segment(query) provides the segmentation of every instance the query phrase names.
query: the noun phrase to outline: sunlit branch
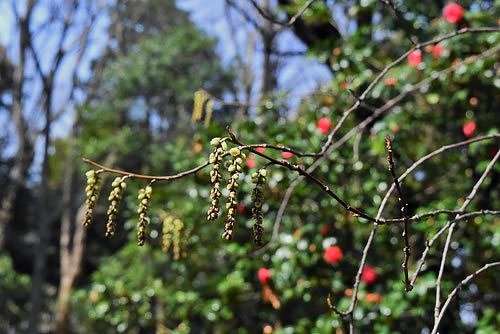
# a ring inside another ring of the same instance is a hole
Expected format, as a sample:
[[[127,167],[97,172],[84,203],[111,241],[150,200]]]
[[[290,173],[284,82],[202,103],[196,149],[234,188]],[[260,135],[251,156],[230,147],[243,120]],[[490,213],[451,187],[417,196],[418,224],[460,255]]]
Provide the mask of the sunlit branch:
[[[440,323],[444,315],[444,314],[450,303],[455,297],[460,289],[467,284],[481,273],[486,270],[493,267],[500,266],[500,262],[494,262],[486,264],[462,280],[451,292],[448,296],[444,303],[442,308],[438,315],[433,327],[431,334],[436,334]]]
[[[440,315],[441,291],[441,283],[444,271],[444,268],[451,239],[454,229],[457,223],[451,221],[446,224],[450,227],[448,229],[448,233],[441,257],[441,261],[438,276],[436,282],[436,292],[434,314],[436,323]],[[469,205],[476,195],[479,188],[486,178],[486,177],[490,172],[500,156],[500,149],[489,163],[479,179],[473,187],[473,188],[459,209],[460,210],[464,210]]]

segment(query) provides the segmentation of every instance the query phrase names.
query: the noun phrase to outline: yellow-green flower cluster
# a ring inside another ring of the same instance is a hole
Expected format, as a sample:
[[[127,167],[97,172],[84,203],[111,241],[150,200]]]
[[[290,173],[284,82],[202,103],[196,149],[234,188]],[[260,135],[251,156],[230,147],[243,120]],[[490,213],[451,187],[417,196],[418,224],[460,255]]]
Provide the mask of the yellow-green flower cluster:
[[[255,245],[258,247],[262,246],[262,239],[263,231],[262,220],[263,222],[262,206],[263,196],[262,189],[265,184],[267,175],[266,169],[259,169],[259,171],[252,174],[252,181],[255,185],[251,195],[253,203],[252,212],[252,216],[255,222],[253,226],[253,236]]]
[[[174,259],[177,260],[181,257],[181,242],[183,241],[181,237],[181,232],[184,226],[183,222],[179,218],[175,218],[171,216],[166,216],[163,221],[162,232],[162,251],[166,254],[169,250],[171,246],[174,254]]]
[[[116,177],[111,185],[112,189],[108,198],[110,205],[107,212],[108,220],[106,227],[106,237],[110,237],[114,236],[116,229],[116,223],[118,216],[118,211],[124,191],[126,187],[126,183],[124,182],[125,178],[123,177]]]
[[[85,189],[86,195],[86,199],[85,204],[86,208],[83,225],[86,227],[90,226],[92,222],[93,211],[96,205],[101,186],[101,182],[99,172],[94,170],[90,170],[86,172],[87,184]]]
[[[210,143],[214,148],[214,151],[210,154],[209,158],[209,162],[213,164],[213,168],[210,172],[210,179],[213,185],[210,194],[211,205],[210,206],[207,213],[207,218],[209,221],[216,220],[220,213],[219,203],[221,195],[220,189],[221,181],[222,176],[220,171],[223,155],[227,148],[227,143],[222,139],[217,137],[212,139]]]
[[[239,185],[238,181],[242,170],[242,165],[245,155],[240,149],[235,147],[236,148],[231,148],[229,152],[232,157],[232,159],[227,166],[227,170],[229,171],[230,175],[229,181],[227,185],[227,189],[229,192],[228,199],[226,204],[227,214],[225,221],[224,231],[222,237],[227,240],[231,240],[233,236],[233,231],[236,220],[235,215],[238,203],[236,198]]]
[[[151,198],[152,194],[152,186],[148,186],[140,189],[138,195],[139,205],[137,211],[139,215],[139,220],[137,226],[137,242],[139,246],[143,246],[145,242],[146,238],[146,228],[149,223],[149,219],[147,215],[149,208],[149,202]]]

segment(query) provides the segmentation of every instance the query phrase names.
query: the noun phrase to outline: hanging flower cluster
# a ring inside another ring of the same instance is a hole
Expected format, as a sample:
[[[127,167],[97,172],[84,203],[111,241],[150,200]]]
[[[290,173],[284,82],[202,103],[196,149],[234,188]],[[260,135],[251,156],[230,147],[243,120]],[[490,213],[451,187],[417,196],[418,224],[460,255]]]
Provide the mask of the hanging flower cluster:
[[[149,223],[149,219],[147,216],[149,208],[149,204],[152,194],[152,186],[148,186],[140,189],[138,195],[139,205],[137,211],[139,215],[139,219],[137,225],[137,242],[139,246],[143,246],[145,242],[146,238],[146,228]]]
[[[212,139],[210,143],[214,148],[214,150],[209,157],[209,161],[213,166],[210,172],[210,181],[212,182],[213,186],[210,193],[211,204],[208,210],[207,214],[207,218],[209,221],[216,220],[219,216],[220,212],[219,205],[221,194],[220,188],[222,176],[221,173],[221,167],[223,155],[227,149],[227,144],[225,140],[217,137]]]
[[[243,160],[246,156],[239,148],[233,147],[235,148],[231,148],[229,152],[232,157],[232,161],[227,164],[227,169],[230,174],[230,178],[226,187],[229,192],[228,198],[226,203],[227,215],[225,221],[224,232],[222,237],[227,240],[231,240],[233,236],[233,231],[236,220],[235,216],[237,208],[238,203],[236,198],[239,185],[240,174],[242,170],[242,166]]]
[[[171,248],[173,253],[175,261],[185,254],[182,253],[182,247],[186,244],[189,234],[187,231],[182,237],[182,232],[184,228],[184,224],[180,219],[175,217],[171,215],[166,215],[163,220],[162,227],[162,236],[161,245],[163,253],[168,253]]]
[[[106,234],[105,232],[106,237],[113,237],[115,233],[119,207],[121,202],[126,185],[125,181],[126,177],[116,177],[111,185],[112,189],[108,198],[110,205],[107,211],[108,221],[106,228]]]
[[[210,173],[210,181],[213,185],[210,194],[210,204],[207,214],[207,220],[212,221],[218,219],[221,211],[220,202],[222,195],[221,185],[223,181],[224,175],[228,175],[226,188],[227,196],[225,208],[226,214],[222,238],[229,240],[233,239],[236,215],[245,213],[245,206],[237,201],[237,193],[240,186],[240,178],[243,171],[243,166],[250,168],[256,167],[256,161],[252,157],[252,164],[248,163],[247,155],[243,151],[247,147],[233,147],[229,149],[227,142],[228,138],[215,137],[209,143],[214,148],[210,154],[208,163],[212,165]],[[254,242],[257,247],[262,246],[263,225],[262,227],[263,217],[262,209],[263,203],[263,195],[262,190],[266,183],[267,173],[266,169],[262,168],[252,174],[252,181],[254,185],[251,196],[253,202],[252,211],[252,217],[255,222],[252,229]],[[115,178],[111,184],[111,189],[108,197],[109,205],[107,212],[107,221],[105,233],[106,237],[113,237],[116,232],[118,216],[125,189],[127,188],[126,179],[138,177],[134,174],[123,174]],[[137,196],[138,203],[137,212],[138,216],[137,225],[137,245],[142,246],[146,243],[147,235],[147,228],[151,221],[148,216],[153,190],[151,186],[155,179],[147,186],[139,189]],[[174,258],[180,258],[181,231],[184,225],[180,219],[167,216],[162,223],[162,249],[166,252],[173,245]],[[83,223],[86,228],[90,226],[94,209],[96,205],[99,191],[101,187],[100,174],[103,170],[91,170],[86,173],[87,180],[86,195],[86,210]],[[260,147],[255,150],[260,153],[264,152],[266,148]],[[229,158],[224,165],[223,160],[227,157]]]
[[[254,244],[258,247],[262,246],[262,242],[263,228],[262,224],[263,218],[262,208],[263,200],[263,196],[262,189],[265,184],[266,180],[267,173],[266,169],[260,169],[259,171],[252,174],[252,181],[255,185],[251,195],[253,204],[252,212],[252,216],[255,222],[253,226],[253,230]]]
[[[87,184],[85,189],[86,195],[86,199],[85,204],[86,208],[83,225],[88,228],[91,225],[92,221],[93,212],[96,205],[101,187],[100,177],[99,175],[100,171],[90,170],[86,172]]]

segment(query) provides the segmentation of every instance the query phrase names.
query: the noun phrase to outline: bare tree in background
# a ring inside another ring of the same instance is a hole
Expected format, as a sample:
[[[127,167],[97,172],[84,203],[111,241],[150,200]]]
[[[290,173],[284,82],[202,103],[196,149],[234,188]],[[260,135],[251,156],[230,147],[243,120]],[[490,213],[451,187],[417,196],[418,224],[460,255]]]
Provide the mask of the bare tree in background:
[[[69,163],[63,179],[63,201],[58,200],[53,193],[50,181],[51,174],[50,157],[54,134],[54,127],[62,117],[68,117],[80,81],[79,72],[83,65],[85,56],[90,46],[95,20],[101,6],[98,1],[55,1],[49,2],[30,0],[24,5],[15,1],[11,1],[10,8],[14,20],[13,33],[5,52],[12,65],[12,81],[11,85],[12,105],[7,107],[10,111],[10,119],[15,126],[16,153],[0,208],[0,248],[4,248],[8,224],[12,221],[12,208],[20,189],[25,186],[28,180],[36,180],[35,197],[36,217],[32,217],[36,230],[33,248],[32,290],[30,300],[29,333],[37,333],[42,330],[39,323],[43,302],[43,289],[46,275],[45,270],[47,259],[49,244],[54,228],[53,224],[62,213],[63,217],[61,229],[61,280],[59,294],[58,328],[64,328],[67,318],[63,311],[68,309],[69,293],[79,270],[83,248],[84,232],[77,227],[72,228],[72,181],[75,176],[75,163]],[[40,152],[34,149],[36,145],[43,147]],[[31,176],[30,170],[40,171]],[[39,157],[34,165],[33,161],[35,156]],[[74,152],[69,155],[74,157]]]

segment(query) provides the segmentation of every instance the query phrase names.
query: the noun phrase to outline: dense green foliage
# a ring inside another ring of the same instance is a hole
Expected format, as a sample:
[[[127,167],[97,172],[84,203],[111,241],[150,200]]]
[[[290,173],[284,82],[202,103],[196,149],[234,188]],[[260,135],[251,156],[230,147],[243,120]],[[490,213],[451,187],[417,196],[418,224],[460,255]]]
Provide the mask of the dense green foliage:
[[[139,180],[129,180],[116,237],[109,241],[104,236],[110,177],[106,178],[94,221],[88,233],[84,272],[72,297],[71,322],[76,333],[256,333],[271,325],[275,333],[331,333],[343,326],[342,319],[329,309],[325,298],[331,293],[333,303],[342,310],[348,307],[354,279],[372,223],[352,216],[316,185],[304,179],[294,190],[275,239],[271,240],[276,215],[285,191],[298,174],[276,166],[268,167],[268,181],[264,189],[264,242],[272,242],[264,252],[257,252],[252,242],[251,174],[267,162],[251,153],[247,163],[238,193],[240,203],[233,241],[222,240],[224,212],[216,222],[206,222],[210,188],[209,168],[179,180],[154,183],[146,245],[136,246],[137,191],[149,183]],[[318,152],[328,137],[317,126],[319,118],[328,118],[334,125],[383,68],[412,46],[403,27],[379,1],[354,1],[345,18],[357,26],[341,41],[325,41],[309,48],[309,56],[328,61],[334,79],[301,101],[293,115],[289,113],[286,93],[260,102],[254,116],[235,120],[232,107],[217,104],[214,119],[209,126],[190,123],[193,93],[201,87],[218,96],[233,90],[234,70],[223,69],[215,53],[214,42],[187,21],[133,43],[135,47],[106,61],[97,97],[78,109],[78,146],[82,156],[142,174],[169,175],[203,164],[211,153],[210,139],[226,136],[225,124],[235,124],[233,130],[244,143],[283,144],[305,152]],[[463,127],[468,120],[477,125],[473,135],[498,134],[499,79],[496,58],[491,55],[467,63],[463,60],[499,45],[500,33],[465,34],[442,41],[440,53],[431,46],[422,50],[422,62],[415,68],[406,59],[389,71],[364,101],[376,109],[405,91],[409,91],[398,104],[381,115],[338,149],[313,173],[347,202],[374,216],[392,180],[388,172],[384,139],[388,134],[393,140],[398,176],[422,156],[442,146],[469,138]],[[361,333],[420,333],[433,325],[435,284],[445,237],[436,242],[413,291],[405,293],[401,266],[404,248],[400,225],[379,226],[366,263],[377,271],[374,283],[361,282],[358,306],[354,312],[355,326]],[[495,153],[499,142],[491,139],[444,153],[425,163],[402,182],[411,215],[439,209],[457,210]],[[462,279],[485,263],[499,260],[500,224],[496,216],[480,216],[459,222],[451,246],[442,287],[445,297]],[[463,289],[448,311],[441,326],[442,332],[493,333],[500,323],[498,312],[498,271],[494,267]],[[407,1],[401,8],[421,43],[453,31],[458,27],[443,20],[438,2]],[[412,252],[410,263],[411,273],[426,243],[448,220],[442,215],[410,224]],[[30,280],[24,275],[18,279],[7,257],[0,257],[0,295],[13,304]],[[498,209],[500,194],[498,186],[500,168],[496,165],[467,211]],[[473,27],[496,26],[495,3],[464,1],[466,22]],[[172,252],[161,252],[162,222],[165,217],[179,218],[183,224],[179,258]],[[271,269],[270,287],[281,303],[279,309],[266,302],[257,273],[262,267]],[[338,140],[371,114],[370,108],[362,107],[348,117],[334,138]],[[328,16],[325,2],[318,1],[305,15],[306,23]],[[330,264],[324,260],[325,249],[334,244],[342,250],[343,258]],[[382,216],[389,218],[401,216],[396,195],[392,196]],[[362,12],[379,12],[385,19],[364,22]],[[308,167],[315,159],[293,156],[287,160]],[[304,0],[280,9],[285,13],[295,13]],[[52,158],[62,162],[66,152],[60,148]],[[281,152],[267,149],[265,153],[281,159]],[[270,121],[267,115],[284,115],[278,121]],[[1,319],[19,315],[0,311]],[[418,89],[411,88],[427,78],[432,78]],[[80,165],[81,175],[90,166]],[[436,71],[446,71],[435,77]]]

